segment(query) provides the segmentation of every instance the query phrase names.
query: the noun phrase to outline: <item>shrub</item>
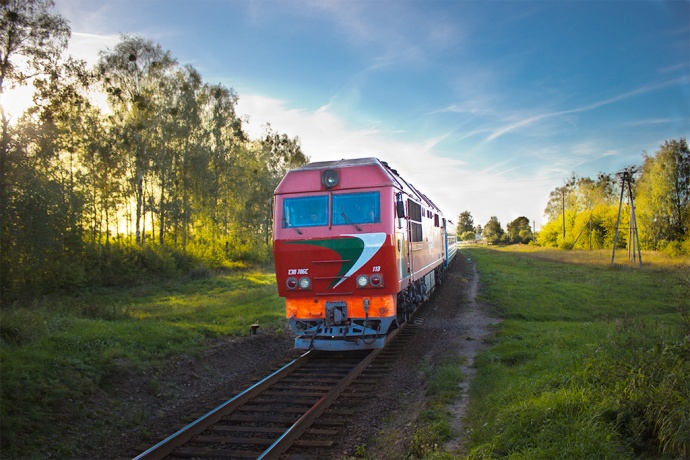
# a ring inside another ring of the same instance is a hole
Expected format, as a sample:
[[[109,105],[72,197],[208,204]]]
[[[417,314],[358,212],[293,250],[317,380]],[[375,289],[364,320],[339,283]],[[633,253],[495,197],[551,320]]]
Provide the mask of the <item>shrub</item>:
[[[661,252],[670,257],[678,257],[685,254],[690,254],[689,249],[690,251],[690,239],[686,239],[685,241],[671,241],[663,248]]]
[[[476,239],[476,235],[475,232],[471,231],[466,231],[468,232],[464,232],[461,234],[459,239],[462,241],[473,241]]]
[[[638,455],[672,454],[680,458],[689,458],[690,452],[690,354],[690,320],[688,298],[690,291],[690,278],[686,275],[681,279],[678,308],[680,319],[680,327],[668,326],[662,323],[648,323],[643,320],[625,319],[617,322],[615,330],[588,361],[587,366],[591,379],[609,390],[605,403],[604,417],[615,422],[621,435],[625,437]]]

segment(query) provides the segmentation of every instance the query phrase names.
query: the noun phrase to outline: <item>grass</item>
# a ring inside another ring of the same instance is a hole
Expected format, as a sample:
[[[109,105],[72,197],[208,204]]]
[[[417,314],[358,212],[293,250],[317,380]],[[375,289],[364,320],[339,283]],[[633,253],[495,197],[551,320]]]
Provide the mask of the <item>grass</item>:
[[[445,407],[460,396],[461,392],[459,385],[464,377],[460,369],[461,362],[460,358],[448,358],[435,366],[425,363],[425,372],[428,382],[427,396],[429,399],[424,410],[418,418],[407,456],[408,458],[431,459],[439,460],[445,458],[452,459],[440,448],[445,441],[451,440],[454,435],[450,426],[450,414]]]
[[[126,366],[133,369],[149,366],[160,366],[168,357],[179,354],[197,354],[213,339],[228,336],[248,335],[250,324],[259,322],[263,327],[282,327],[284,320],[284,304],[277,294],[274,275],[271,271],[258,269],[243,269],[195,280],[186,279],[142,285],[128,290],[101,290],[41,300],[28,307],[6,309],[0,312],[0,408],[3,456],[26,455],[39,447],[55,425],[76,416],[84,408],[79,405],[92,393],[107,388],[109,378]]]
[[[618,265],[610,266],[610,252],[546,250],[525,246],[500,249],[475,248],[462,251],[478,263],[483,299],[491,303],[505,319],[487,352],[476,358],[477,374],[471,386],[471,402],[468,415],[470,458],[690,458],[690,320],[686,314],[690,295],[690,274],[679,260],[643,253],[644,267],[630,267],[623,255],[617,255]],[[82,404],[90,394],[107,389],[109,378],[127,367],[158,366],[174,354],[196,354],[214,338],[247,334],[251,323],[259,322],[264,327],[282,327],[284,320],[283,302],[277,295],[272,271],[241,269],[204,278],[146,284],[127,290],[100,290],[36,301],[33,305],[0,311],[0,409],[3,457],[38,456],[37,449],[54,427],[87,410]],[[409,456],[430,459],[453,458],[453,454],[442,452],[439,446],[451,436],[445,404],[458,397],[459,365],[451,360],[427,369],[430,403],[419,419]]]
[[[531,247],[513,247],[501,249],[472,248],[465,252],[476,261],[482,285],[482,297],[496,308],[504,320],[488,351],[479,356],[475,362],[478,372],[472,384],[468,414],[470,459],[499,458],[522,459],[585,458],[690,458],[690,322],[687,315],[690,280],[687,267],[675,260],[643,254],[643,268],[621,265],[610,266],[610,255],[603,252],[542,250]]]

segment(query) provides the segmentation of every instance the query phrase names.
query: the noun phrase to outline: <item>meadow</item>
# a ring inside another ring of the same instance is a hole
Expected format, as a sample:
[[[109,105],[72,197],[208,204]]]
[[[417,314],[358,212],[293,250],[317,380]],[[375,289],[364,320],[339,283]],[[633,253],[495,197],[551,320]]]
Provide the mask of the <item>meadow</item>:
[[[121,371],[123,364],[132,369],[162,366],[167,358],[180,354],[196,355],[219,337],[248,335],[251,324],[258,323],[264,328],[282,328],[284,324],[284,303],[277,295],[274,275],[271,269],[239,267],[199,279],[183,278],[175,280],[143,280],[138,285],[129,288],[84,290],[74,294],[41,298],[30,305],[3,309],[0,313],[0,413],[2,452],[9,457],[31,456],[32,448],[42,445],[45,439],[61,421],[79,416],[82,402],[105,386],[114,373]]]
[[[688,260],[671,259],[659,254],[643,253],[644,266],[629,266],[626,255],[617,255],[617,265],[610,266],[610,251],[565,251],[522,246],[502,248],[467,248],[462,253],[476,262],[482,287],[479,301],[488,302],[503,319],[492,338],[490,349],[476,359],[477,373],[471,387],[471,402],[466,422],[468,459],[503,458],[688,458],[690,439],[690,320],[688,314],[690,279]],[[86,409],[79,404],[101,389],[124,364],[133,368],[162,366],[168,358],[180,354],[197,355],[217,338],[247,335],[251,324],[281,330],[284,326],[284,305],[278,296],[271,268],[237,267],[196,279],[188,276],[172,280],[142,280],[135,287],[86,289],[69,295],[42,297],[29,305],[3,309],[0,313],[0,409],[3,456],[26,455],[60,423]],[[456,383],[461,377],[454,362],[427,369],[431,403],[412,442],[410,454],[416,458],[458,458],[455,453],[437,452],[438,441],[452,436],[442,407],[458,395]]]
[[[505,248],[472,248],[464,251],[476,262],[482,287],[479,301],[489,302],[503,319],[491,341],[491,348],[475,360],[477,374],[471,385],[467,440],[469,459],[507,458],[511,459],[598,458],[690,458],[690,319],[688,312],[690,293],[690,274],[688,260],[671,259],[659,254],[643,253],[643,267],[629,264],[626,254],[617,254],[616,265],[610,265],[611,251],[563,251],[524,246],[513,246]]]

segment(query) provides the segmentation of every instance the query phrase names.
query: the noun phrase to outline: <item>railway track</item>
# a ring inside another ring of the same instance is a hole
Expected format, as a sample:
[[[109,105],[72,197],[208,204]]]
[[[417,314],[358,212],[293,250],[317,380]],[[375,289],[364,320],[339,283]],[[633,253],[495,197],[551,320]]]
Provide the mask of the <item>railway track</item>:
[[[169,458],[278,459],[290,449],[300,455],[314,456],[319,449],[327,449],[332,445],[340,430],[356,410],[357,403],[374,395],[376,383],[391,370],[395,360],[430,310],[427,305],[411,321],[393,333],[386,348],[368,351],[339,353],[309,351],[137,456],[134,460]]]

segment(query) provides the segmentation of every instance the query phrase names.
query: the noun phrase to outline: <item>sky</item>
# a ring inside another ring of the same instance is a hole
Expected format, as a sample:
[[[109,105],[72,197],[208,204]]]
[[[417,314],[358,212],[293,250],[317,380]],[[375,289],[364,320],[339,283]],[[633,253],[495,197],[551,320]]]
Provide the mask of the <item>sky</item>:
[[[614,173],[643,161],[643,153],[653,155],[666,140],[690,137],[690,1],[605,0],[601,1],[353,0],[55,0],[55,10],[71,22],[70,54],[95,64],[99,52],[113,47],[124,33],[155,40],[182,65],[191,64],[208,83],[232,87],[239,95],[238,112],[247,118],[246,131],[256,139],[269,123],[274,130],[300,139],[303,152],[313,161],[375,156],[387,162],[430,198],[453,220],[465,210],[483,227],[493,215],[505,226],[522,215],[542,227],[549,193],[573,175],[596,178],[598,172]]]

